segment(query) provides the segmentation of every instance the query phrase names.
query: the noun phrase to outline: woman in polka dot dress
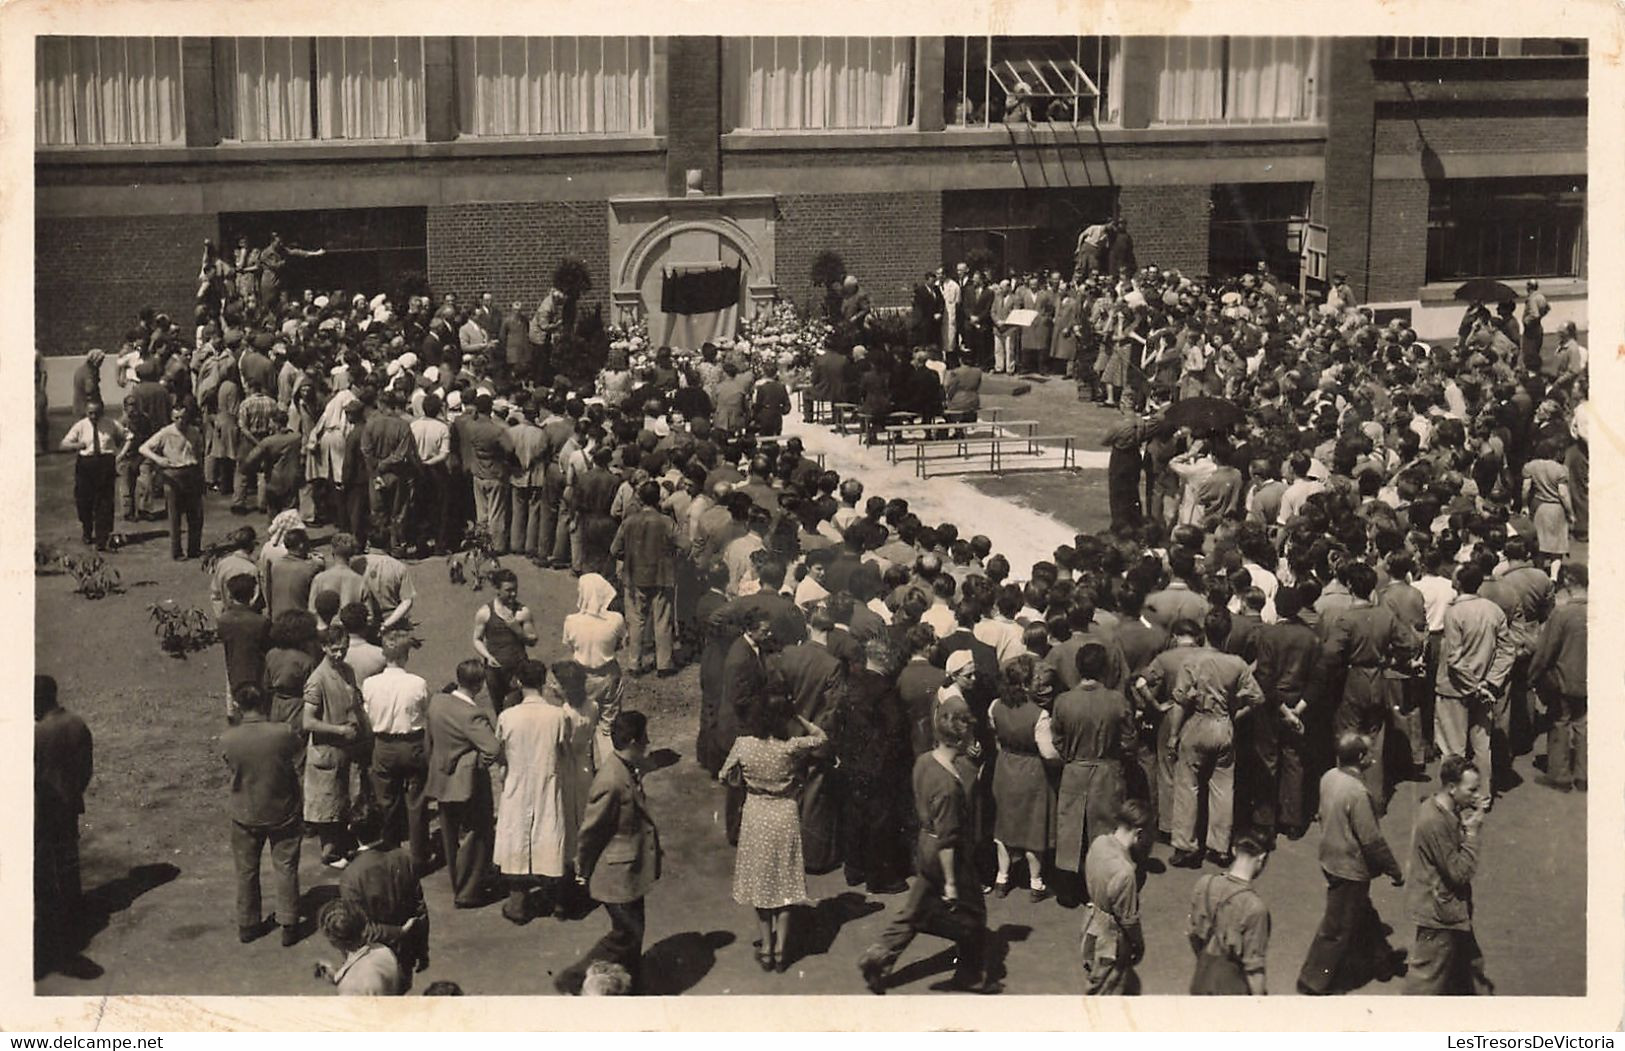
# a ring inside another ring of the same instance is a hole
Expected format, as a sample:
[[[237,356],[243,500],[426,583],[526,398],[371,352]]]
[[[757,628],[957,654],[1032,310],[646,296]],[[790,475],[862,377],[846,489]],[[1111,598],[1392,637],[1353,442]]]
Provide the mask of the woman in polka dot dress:
[[[786,970],[790,906],[807,902],[798,798],[806,754],[825,742],[824,731],[796,715],[788,697],[772,694],[755,706],[747,725],[722,765],[722,779],[740,778],[746,791],[736,856],[733,893],[736,902],[756,908],[761,938],[757,959],[764,970]]]

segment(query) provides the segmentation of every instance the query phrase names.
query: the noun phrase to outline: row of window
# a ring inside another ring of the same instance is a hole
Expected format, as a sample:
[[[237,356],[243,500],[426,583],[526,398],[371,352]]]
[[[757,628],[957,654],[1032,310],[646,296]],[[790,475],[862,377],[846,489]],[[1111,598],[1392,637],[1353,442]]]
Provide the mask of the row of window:
[[[243,143],[423,139],[425,130],[424,45],[420,37],[243,37],[214,39],[215,106],[223,140]],[[475,137],[650,134],[654,124],[654,42],[652,37],[456,37],[453,51],[460,134]],[[913,126],[916,70],[914,37],[729,37],[723,47],[723,108],[732,127],[747,130],[885,129]],[[1153,37],[1140,41],[1133,62],[1149,93],[1137,102],[1150,126],[1318,123],[1325,121],[1329,41],[1324,37]],[[1125,111],[1124,40],[1118,37],[986,37],[947,37],[943,86],[946,121],[953,128],[1032,123],[1118,125]],[[37,40],[36,143],[43,146],[178,145],[185,139],[179,38],[42,37]],[[1389,38],[1379,38],[1379,56],[1393,58],[1546,56],[1585,53],[1585,40],[1514,38]]]

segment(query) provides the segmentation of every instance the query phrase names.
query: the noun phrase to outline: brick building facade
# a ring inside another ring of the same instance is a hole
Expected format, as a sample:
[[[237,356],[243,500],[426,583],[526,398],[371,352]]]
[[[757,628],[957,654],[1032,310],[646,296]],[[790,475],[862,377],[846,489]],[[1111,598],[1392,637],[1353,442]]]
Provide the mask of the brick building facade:
[[[343,244],[344,258],[389,289],[402,272],[421,270],[434,289],[536,303],[562,255],[582,258],[594,280],[589,299],[617,315],[648,308],[650,282],[669,262],[746,261],[746,313],[775,297],[808,301],[812,258],[833,247],[880,305],[904,305],[920,272],[979,246],[1010,270],[1064,265],[1080,228],[1116,213],[1132,230],[1140,259],[1194,274],[1227,272],[1266,258],[1296,277],[1298,239],[1323,229],[1330,268],[1346,270],[1363,299],[1409,311],[1422,329],[1454,330],[1449,290],[1465,276],[1538,277],[1562,316],[1583,316],[1587,61],[1582,42],[1484,40],[1458,55],[1375,38],[1269,38],[1269,66],[1252,66],[1255,38],[1048,38],[1064,57],[1054,81],[1012,84],[999,59],[1039,38],[877,38],[854,56],[852,38],[775,41],[677,38],[521,38],[494,45],[453,38],[384,38],[414,90],[377,96],[417,98],[421,113],[334,101],[322,86],[347,42],[220,38],[154,42],[144,70],[175,103],[141,128],[82,110],[71,90],[86,77],[81,38],[41,38],[38,75],[36,313],[39,346],[49,355],[79,355],[90,345],[114,346],[142,304],[189,317],[201,242],[283,225],[309,242]],[[524,93],[558,63],[573,39],[575,69],[594,61],[598,98]],[[1185,97],[1155,79],[1176,57],[1212,75]],[[231,75],[245,59],[294,64],[274,90]],[[1473,214],[1484,202],[1515,218],[1512,244]],[[781,67],[835,71],[790,82],[770,74]],[[274,94],[306,84],[294,106]],[[1256,69],[1287,70],[1261,85]],[[1022,97],[1027,116],[1007,120]]]

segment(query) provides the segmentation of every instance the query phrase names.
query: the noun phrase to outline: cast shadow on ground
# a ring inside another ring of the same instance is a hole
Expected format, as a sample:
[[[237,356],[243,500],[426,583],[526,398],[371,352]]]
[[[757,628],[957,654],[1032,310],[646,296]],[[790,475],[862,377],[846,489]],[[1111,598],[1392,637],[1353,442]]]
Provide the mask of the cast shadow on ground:
[[[36,917],[36,978],[55,972],[86,980],[100,977],[104,969],[83,954],[95,937],[107,928],[112,916],[127,910],[143,895],[176,879],[180,873],[180,868],[166,862],[134,866],[124,875],[85,892],[67,930],[58,937],[55,945],[48,944],[51,936],[43,931]],[[47,944],[39,942],[43,933]]]
[[[642,965],[646,996],[679,995],[691,989],[711,971],[716,961],[716,953],[736,941],[734,932],[717,930],[704,933],[686,932],[670,936],[651,946],[645,954]]]
[[[790,943],[790,962],[798,962],[804,958],[825,955],[830,951],[841,929],[847,924],[883,910],[883,904],[855,891],[847,891],[832,897],[820,900],[810,909],[802,910],[802,915],[796,918]]]

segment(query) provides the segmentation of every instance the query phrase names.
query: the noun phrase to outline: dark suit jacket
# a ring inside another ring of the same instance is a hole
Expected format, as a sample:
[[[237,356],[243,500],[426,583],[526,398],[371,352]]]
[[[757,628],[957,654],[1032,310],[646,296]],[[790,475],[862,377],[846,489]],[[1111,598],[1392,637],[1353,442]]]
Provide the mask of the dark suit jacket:
[[[911,320],[913,338],[916,344],[935,344],[940,341],[940,317],[945,311],[945,302],[940,286],[921,284],[914,287]]]
[[[625,560],[625,578],[633,587],[674,587],[677,549],[677,526],[671,518],[655,509],[644,507],[627,516],[620,526],[611,546],[611,555]]]
[[[818,401],[845,401],[847,396],[850,382],[850,359],[835,350],[827,350],[813,362],[811,373],[812,397]]]
[[[846,669],[825,645],[809,641],[785,649],[773,658],[772,665],[787,685],[798,714],[827,732],[831,730],[846,693]]]
[[[83,797],[93,772],[93,744],[91,732],[81,719],[59,707],[52,710],[36,721],[34,778],[36,813],[36,839],[71,825],[77,815],[84,812]]]
[[[578,838],[577,872],[588,880],[588,890],[594,900],[610,904],[635,902],[646,895],[660,875],[662,856],[658,833],[641,786],[624,760],[613,756],[599,769],[591,785]]]
[[[938,691],[947,681],[945,671],[926,661],[911,661],[900,672],[897,679],[897,690],[908,714],[915,755],[930,751],[934,744],[931,718],[933,705]]]
[[[233,604],[222,611],[217,620],[217,634],[224,646],[228,687],[233,690],[242,683],[262,683],[265,675],[265,655],[269,645],[268,640],[270,622],[267,617],[246,607]]]
[[[765,663],[742,635],[732,642],[724,661],[722,676],[722,702],[718,709],[718,726],[719,746],[725,755],[738,737],[748,712],[765,691],[767,680]]]
[[[406,853],[398,847],[368,849],[359,852],[342,873],[339,884],[339,898],[363,913],[368,921],[368,940],[388,945],[399,956],[403,948],[407,950],[410,964],[427,944],[428,909],[423,896],[420,879]],[[409,939],[401,928],[414,918],[419,920]]]
[[[497,758],[500,746],[488,712],[480,706],[448,693],[436,693],[430,699],[427,713],[428,773],[425,790],[428,796],[443,802],[465,802],[473,797],[478,779],[489,778],[484,766]]]

